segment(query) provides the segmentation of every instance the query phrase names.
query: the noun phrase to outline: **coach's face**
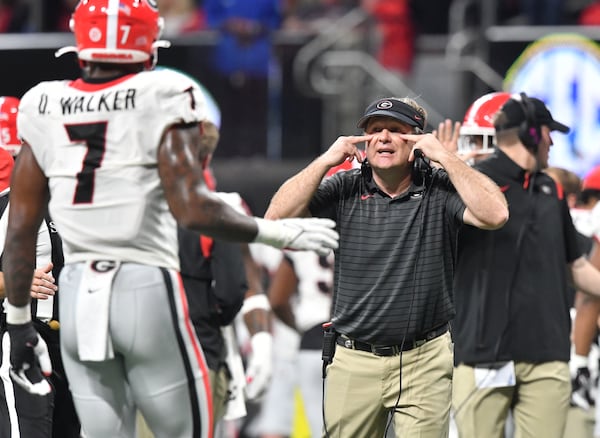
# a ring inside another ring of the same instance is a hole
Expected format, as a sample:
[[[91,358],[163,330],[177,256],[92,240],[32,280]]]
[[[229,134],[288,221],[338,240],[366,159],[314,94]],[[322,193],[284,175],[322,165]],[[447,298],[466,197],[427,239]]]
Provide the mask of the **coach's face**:
[[[413,129],[410,125],[389,117],[373,117],[368,122],[366,126],[365,132],[374,136],[367,145],[366,152],[367,159],[373,169],[382,170],[396,168],[410,168],[410,164],[408,158],[412,148],[412,144],[402,139],[399,134],[408,134],[413,133]]]

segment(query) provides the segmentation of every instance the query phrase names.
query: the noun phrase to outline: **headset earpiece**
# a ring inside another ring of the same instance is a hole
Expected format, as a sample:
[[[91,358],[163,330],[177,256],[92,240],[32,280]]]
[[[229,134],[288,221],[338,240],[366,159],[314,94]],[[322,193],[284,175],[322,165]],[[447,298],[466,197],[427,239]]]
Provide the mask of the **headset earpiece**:
[[[520,101],[525,117],[525,120],[519,125],[518,136],[520,141],[528,148],[535,152],[541,139],[541,135],[540,128],[535,117],[535,108],[533,103],[524,92],[520,92]]]

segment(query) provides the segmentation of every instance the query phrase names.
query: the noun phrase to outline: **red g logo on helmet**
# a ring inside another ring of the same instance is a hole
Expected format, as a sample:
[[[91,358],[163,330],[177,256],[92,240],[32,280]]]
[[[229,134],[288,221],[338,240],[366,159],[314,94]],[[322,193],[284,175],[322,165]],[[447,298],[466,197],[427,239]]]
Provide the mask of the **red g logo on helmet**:
[[[13,156],[17,155],[21,147],[21,142],[17,134],[17,118],[18,108],[20,100],[15,97],[5,96],[0,98],[0,147],[1,147],[9,151]]]
[[[70,25],[75,37],[79,59],[86,61],[118,63],[136,63],[148,61],[155,52],[155,43],[160,36],[163,26],[163,20],[158,13],[156,0],[81,0],[76,7],[72,15]]]

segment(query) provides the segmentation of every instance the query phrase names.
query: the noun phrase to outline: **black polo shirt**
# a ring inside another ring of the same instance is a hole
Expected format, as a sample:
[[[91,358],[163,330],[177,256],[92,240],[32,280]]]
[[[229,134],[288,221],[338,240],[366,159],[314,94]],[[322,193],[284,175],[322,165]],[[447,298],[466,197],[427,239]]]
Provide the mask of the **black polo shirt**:
[[[455,362],[471,364],[504,360],[531,362],[568,361],[570,352],[570,336],[569,293],[567,278],[567,264],[582,256],[567,204],[558,191],[554,180],[543,172],[528,174],[499,149],[495,154],[477,165],[478,169],[493,179],[500,187],[508,200],[510,219],[501,229],[487,232],[467,225],[459,232],[458,255],[454,287],[457,313],[453,328],[455,347]]]
[[[455,260],[455,239],[457,230],[462,224],[462,218],[465,207],[444,170],[435,170],[426,187],[412,185],[403,195],[391,198],[379,189],[373,181],[368,167],[338,173],[322,182],[308,207],[313,216],[335,219],[340,237],[340,245],[335,255],[333,313],[332,320],[337,331],[355,339],[381,345],[400,345],[404,337],[411,339],[445,323],[453,317],[452,284]]]

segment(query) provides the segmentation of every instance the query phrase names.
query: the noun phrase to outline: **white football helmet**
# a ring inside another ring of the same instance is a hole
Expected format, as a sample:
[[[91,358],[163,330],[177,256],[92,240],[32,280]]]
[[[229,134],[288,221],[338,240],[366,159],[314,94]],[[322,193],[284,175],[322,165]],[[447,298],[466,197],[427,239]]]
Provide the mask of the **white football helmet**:
[[[511,96],[509,92],[493,92],[485,95],[474,101],[466,112],[460,131],[458,143],[458,154],[466,154],[477,150],[478,154],[488,154],[494,152],[495,140],[495,130],[493,121],[493,117]]]

